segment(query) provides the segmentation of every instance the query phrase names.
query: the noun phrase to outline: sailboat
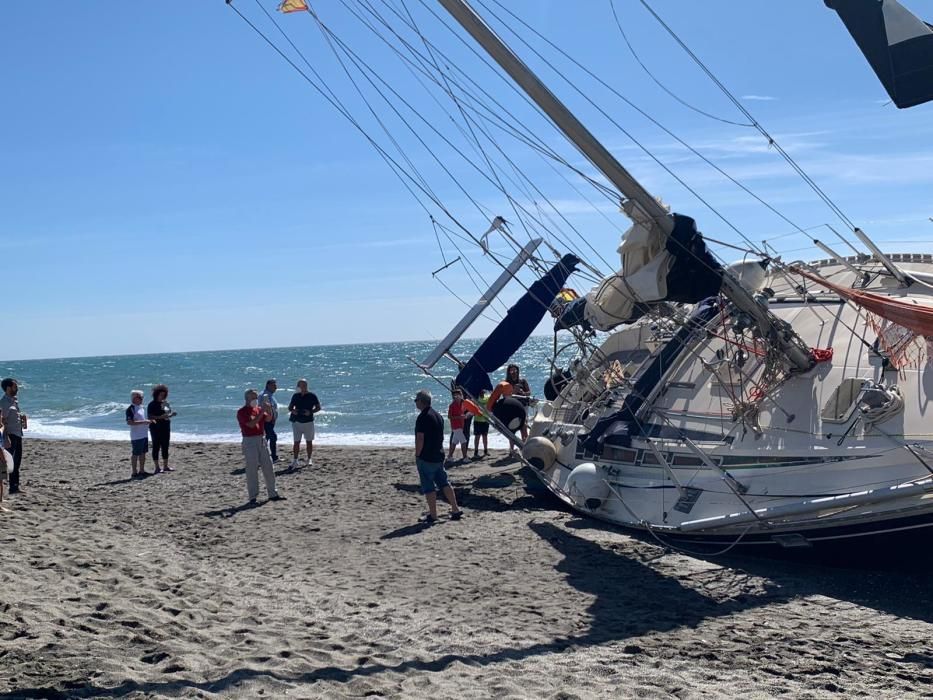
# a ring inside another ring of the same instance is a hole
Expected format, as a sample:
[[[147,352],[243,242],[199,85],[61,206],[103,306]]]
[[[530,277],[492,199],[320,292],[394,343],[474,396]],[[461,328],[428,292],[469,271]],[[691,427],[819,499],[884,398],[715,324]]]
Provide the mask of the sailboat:
[[[516,352],[548,313],[554,318],[553,375],[529,423],[527,440],[491,406],[481,406],[494,426],[519,448],[520,457],[548,489],[577,512],[652,536],[666,545],[710,552],[742,547],[775,550],[823,549],[851,542],[887,546],[933,533],[933,431],[929,428],[933,394],[933,254],[883,252],[859,227],[850,231],[864,251],[845,256],[822,241],[813,242],[826,256],[814,261],[788,263],[760,248],[757,256],[729,266],[711,253],[694,217],[668,211],[571,112],[465,0],[437,0],[439,4],[542,111],[612,187],[632,225],[621,240],[619,269],[598,279],[588,293],[580,295],[566,285],[578,269],[595,270],[577,251],[556,255],[549,266],[537,254],[542,238],[515,242],[515,259],[498,262],[502,274],[419,367],[428,372],[445,357],[458,361],[456,383],[474,398],[492,387],[490,375]],[[927,26],[894,0],[830,0],[898,106],[907,107],[933,98],[933,47]],[[452,354],[453,345],[524,267],[539,275],[472,357],[463,362]],[[509,234],[503,218],[498,216],[482,236],[466,233],[485,251],[489,235]]]

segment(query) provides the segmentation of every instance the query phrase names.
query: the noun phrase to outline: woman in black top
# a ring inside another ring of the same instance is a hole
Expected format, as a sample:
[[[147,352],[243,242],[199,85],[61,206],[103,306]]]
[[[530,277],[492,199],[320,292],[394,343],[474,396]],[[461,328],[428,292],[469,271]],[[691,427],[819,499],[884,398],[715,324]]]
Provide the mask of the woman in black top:
[[[520,369],[518,365],[514,364],[510,364],[507,368],[506,380],[512,385],[513,389],[512,396],[518,399],[522,404],[527,406],[530,401],[531,394],[530,387],[526,379],[520,377]]]
[[[153,421],[150,425],[150,433],[152,441],[152,453],[155,466],[155,473],[174,471],[168,462],[168,456],[171,431],[171,418],[176,415],[167,400],[168,394],[168,387],[162,383],[153,387],[152,394],[153,399],[147,406],[147,418]],[[162,456],[163,465],[160,469],[159,458],[160,451]]]

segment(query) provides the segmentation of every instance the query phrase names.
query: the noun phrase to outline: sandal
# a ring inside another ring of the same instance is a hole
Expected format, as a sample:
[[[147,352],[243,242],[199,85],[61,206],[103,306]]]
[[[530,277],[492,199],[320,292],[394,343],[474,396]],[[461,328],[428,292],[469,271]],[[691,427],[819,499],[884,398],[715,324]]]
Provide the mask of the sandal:
[[[456,521],[457,521],[461,520],[463,515],[463,511],[459,510],[450,514],[450,519]]]
[[[429,514],[419,518],[419,522],[430,525],[436,523],[438,520],[438,518]]]

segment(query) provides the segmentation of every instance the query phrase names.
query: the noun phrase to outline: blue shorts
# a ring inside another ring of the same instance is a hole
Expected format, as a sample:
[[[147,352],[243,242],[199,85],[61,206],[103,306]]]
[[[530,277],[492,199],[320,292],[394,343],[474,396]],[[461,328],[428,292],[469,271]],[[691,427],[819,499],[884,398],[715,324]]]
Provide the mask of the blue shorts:
[[[139,439],[131,440],[132,451],[132,455],[135,456],[145,455],[148,451],[148,437],[144,437]]]
[[[421,494],[428,494],[444,488],[449,485],[448,476],[443,462],[433,463],[416,457],[416,463],[420,480]]]

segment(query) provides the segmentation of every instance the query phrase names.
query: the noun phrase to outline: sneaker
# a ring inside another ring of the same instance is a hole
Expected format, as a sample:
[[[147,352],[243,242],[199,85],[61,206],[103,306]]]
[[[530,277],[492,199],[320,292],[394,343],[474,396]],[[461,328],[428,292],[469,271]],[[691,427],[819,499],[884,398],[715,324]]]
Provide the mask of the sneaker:
[[[282,501],[287,500],[286,497],[280,494],[276,493],[276,494],[272,496],[267,500],[274,501]]]
[[[457,521],[461,520],[463,515],[463,511],[459,510],[450,514],[450,519],[456,521]]]
[[[289,465],[289,469],[295,469],[299,467],[299,460],[297,459],[293,459],[291,463]]]
[[[429,514],[427,514],[419,518],[419,522],[425,524],[430,525],[436,523],[438,520],[438,518]]]
[[[312,459],[308,459],[306,465],[308,467],[313,467],[314,465],[314,463]]]

